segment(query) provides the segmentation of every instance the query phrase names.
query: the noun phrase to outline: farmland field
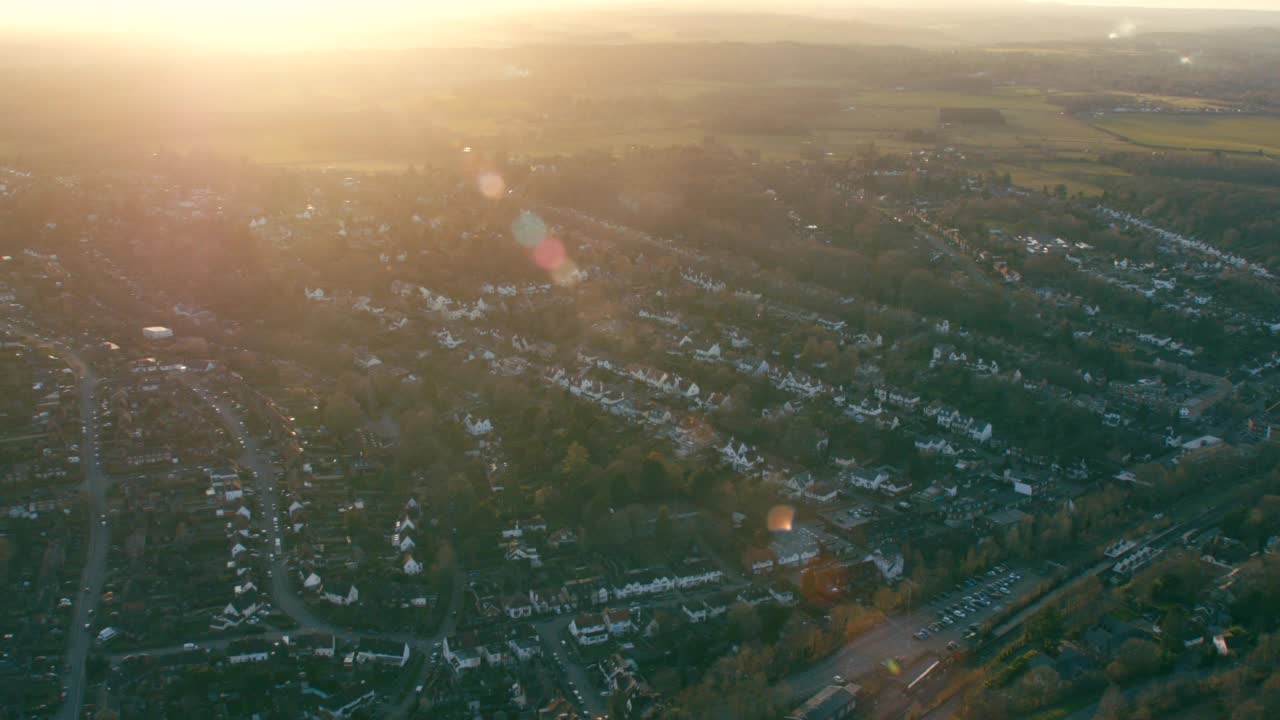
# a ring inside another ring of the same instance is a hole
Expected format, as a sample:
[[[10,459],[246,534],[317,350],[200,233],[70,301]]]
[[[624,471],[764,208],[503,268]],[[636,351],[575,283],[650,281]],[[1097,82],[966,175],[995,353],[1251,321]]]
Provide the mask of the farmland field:
[[[986,93],[943,92],[919,90],[852,92],[834,85],[806,84],[820,93],[824,87],[839,109],[805,118],[809,133],[750,133],[709,129],[700,124],[695,104],[701,98],[727,94],[771,93],[782,87],[797,88],[803,85],[679,82],[647,85],[642,92],[678,102],[657,112],[630,117],[624,127],[595,127],[587,124],[508,121],[500,130],[472,122],[469,114],[437,113],[436,121],[476,143],[502,136],[507,147],[515,152],[534,154],[570,152],[586,149],[619,150],[631,145],[679,145],[711,136],[737,149],[757,149],[766,157],[791,158],[821,153],[842,156],[871,141],[890,151],[928,147],[940,143],[961,148],[1028,149],[1035,153],[1050,150],[1091,157],[1103,152],[1134,149],[1132,145],[1083,122],[1045,101],[1045,94],[1032,88]],[[960,125],[945,127],[939,123],[939,109],[946,107],[994,108],[1003,112],[1006,125]],[[909,131],[923,132],[917,139],[906,136]]]
[[[1179,115],[1161,114],[1111,114],[1094,121],[1095,126],[1143,145],[1183,149],[1220,150],[1238,152],[1264,152],[1268,154],[1280,154],[1280,118],[1267,116]]]
[[[134,122],[119,121],[78,137],[84,143],[95,137],[105,147],[151,151],[162,148],[244,157],[267,164],[372,169],[426,163],[435,149],[465,145],[498,146],[517,155],[561,154],[592,150],[619,152],[636,145],[660,147],[698,143],[710,135],[732,148],[757,150],[765,158],[844,157],[873,141],[882,151],[897,152],[943,145],[1021,157],[1004,159],[1028,171],[1071,175],[1069,185],[1109,171],[1097,166],[1050,168],[1033,164],[1046,156],[1092,158],[1108,152],[1133,150],[1136,146],[1048,103],[1049,93],[1029,86],[977,92],[942,91],[918,88],[868,91],[845,81],[770,80],[759,82],[673,78],[625,88],[572,86],[564,92],[592,106],[616,110],[608,123],[559,103],[560,96],[518,80],[438,88],[392,101],[356,103],[346,96],[319,96],[306,99],[279,97],[253,104],[233,116],[209,113],[162,122],[132,117],[151,128],[144,141],[139,141]],[[750,127],[717,127],[718,120],[745,106],[786,117],[789,107],[809,101],[821,110],[791,114],[783,131],[771,132]],[[1006,124],[940,124],[941,108],[989,108],[1001,111]],[[74,157],[80,150],[66,147],[55,134],[44,147]]]
[[[1052,190],[1059,185],[1064,185],[1070,195],[1081,194],[1088,196],[1098,196],[1102,194],[1102,188],[1097,185],[1073,175],[1064,174],[1047,169],[1042,169],[1006,164],[996,164],[996,170],[1000,172],[1007,172],[1015,185],[1034,191],[1038,191],[1046,187]]]

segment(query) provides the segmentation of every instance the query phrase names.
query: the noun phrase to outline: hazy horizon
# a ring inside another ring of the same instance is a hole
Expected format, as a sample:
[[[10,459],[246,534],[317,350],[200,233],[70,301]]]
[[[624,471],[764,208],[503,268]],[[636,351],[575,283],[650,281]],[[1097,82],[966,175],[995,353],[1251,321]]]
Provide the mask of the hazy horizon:
[[[954,17],[967,11],[1077,9],[1081,12],[1191,10],[1280,12],[1280,0],[1230,0],[1228,9],[1199,0],[1154,0],[1140,3],[1121,0],[1076,0],[1065,2],[1038,2],[1034,0],[981,0],[960,5],[932,0],[840,3],[819,1],[797,5],[771,0],[696,0],[692,3],[649,2],[633,0],[478,0],[462,5],[434,0],[418,4],[403,0],[369,0],[360,4],[338,0],[281,0],[267,4],[242,0],[228,0],[213,6],[191,6],[155,0],[131,0],[110,4],[89,0],[63,0],[51,3],[1,2],[0,34],[48,38],[72,36],[78,39],[126,39],[147,44],[219,50],[325,50],[415,45],[468,44],[477,25],[506,20],[525,21],[544,13],[570,23],[580,19],[566,13],[588,12],[592,18],[609,11],[679,13],[718,12],[759,12],[836,18],[896,25],[894,13],[936,10],[940,16]],[[916,26],[919,18],[902,18],[903,26]],[[518,35],[503,42],[520,42]]]

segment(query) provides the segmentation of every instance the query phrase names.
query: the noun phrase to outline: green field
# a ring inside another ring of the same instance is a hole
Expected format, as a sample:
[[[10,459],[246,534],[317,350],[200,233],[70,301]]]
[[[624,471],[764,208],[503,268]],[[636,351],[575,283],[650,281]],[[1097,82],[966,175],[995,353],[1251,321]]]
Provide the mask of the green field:
[[[464,145],[500,147],[513,154],[531,156],[575,153],[587,150],[622,152],[634,146],[666,147],[699,143],[709,135],[738,150],[755,150],[768,159],[846,157],[871,143],[889,153],[938,146],[1019,156],[1008,161],[1023,168],[1023,178],[1034,162],[1046,157],[1093,158],[1107,152],[1136,149],[1134,145],[1062,111],[1042,89],[1022,87],[970,93],[915,89],[864,91],[843,82],[776,80],[756,83],[675,79],[624,87],[569,86],[565,93],[601,104],[603,114],[562,109],[556,95],[512,81],[438,88],[385,101],[360,103],[344,97],[315,99],[301,112],[280,99],[250,103],[235,115],[192,124],[174,123],[140,128],[127,122],[80,131],[75,142],[13,143],[12,151],[59,153],[75,157],[83,143],[150,152],[161,148],[244,157],[266,164],[372,170],[426,163],[436,150]],[[717,107],[749,106],[756,99],[784,115],[792,98],[825,102],[823,111],[793,116],[796,132],[756,132],[712,129]],[[941,126],[938,111],[949,106],[1000,109],[1007,124]],[[1088,177],[1108,170],[1085,162],[1083,168],[1033,166],[1038,173],[1073,175],[1070,183],[1088,183]],[[7,150],[0,137],[0,154]]]
[[[1037,169],[1067,174],[1091,176],[1111,176],[1115,177],[1132,175],[1128,171],[1114,166],[1096,162],[1073,161],[1067,160],[1058,160],[1041,163]]]
[[[1270,154],[1280,154],[1280,118],[1269,116],[1166,114],[1111,114],[1094,121],[1095,126],[1139,144],[1177,149],[1214,150],[1255,153],[1260,151]]]
[[[1015,185],[1034,191],[1039,191],[1046,187],[1052,190],[1061,184],[1066,186],[1068,193],[1072,195],[1079,194],[1094,197],[1102,194],[1103,188],[1076,174],[1065,174],[1061,171],[1056,171],[1047,167],[1037,168],[1006,164],[997,164],[995,167],[998,172],[1007,172]]]
[[[633,145],[671,146],[697,142],[710,135],[735,148],[759,150],[764,157],[791,158],[827,154],[841,158],[870,142],[889,152],[931,147],[938,143],[964,148],[1007,150],[1026,149],[1037,155],[1048,151],[1090,158],[1104,152],[1133,149],[1132,145],[1079,120],[1046,101],[1046,94],[1034,88],[1018,88],[986,93],[968,93],[916,90],[856,92],[820,83],[751,84],[678,81],[645,85],[630,92],[685,102],[693,101],[704,95],[772,93],[782,88],[822,87],[834,93],[838,110],[805,118],[809,133],[781,134],[720,132],[706,129],[677,105],[664,113],[629,118],[627,129],[578,123],[550,124],[512,118],[498,128],[481,120],[470,107],[453,113],[446,99],[433,115],[438,123],[479,143],[501,137],[504,145],[515,152],[537,155],[574,152],[587,149],[619,151]],[[979,107],[1000,109],[1008,123],[1002,126],[941,126],[938,119],[941,107]],[[920,140],[907,139],[906,131],[926,131]]]

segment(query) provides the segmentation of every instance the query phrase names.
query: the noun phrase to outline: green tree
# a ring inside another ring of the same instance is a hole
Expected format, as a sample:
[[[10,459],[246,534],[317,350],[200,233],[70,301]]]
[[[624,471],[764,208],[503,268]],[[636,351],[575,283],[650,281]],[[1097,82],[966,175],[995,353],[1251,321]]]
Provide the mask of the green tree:
[[[1116,685],[1110,685],[1103,694],[1092,720],[1122,720],[1128,716],[1129,705],[1122,690]]]
[[[1109,678],[1116,682],[1120,682],[1149,676],[1159,668],[1161,656],[1159,646],[1152,642],[1138,638],[1131,638],[1122,645],[1115,660],[1107,665],[1106,672]]]
[[[1169,655],[1180,655],[1185,648],[1183,644],[1187,620],[1187,613],[1184,607],[1180,605],[1174,605],[1168,610],[1160,621],[1161,637],[1161,645],[1163,652]]]
[[[1036,710],[1055,701],[1061,686],[1061,679],[1058,673],[1050,666],[1039,666],[1028,671],[1018,683],[1016,690],[1020,704],[1025,710]]]
[[[737,603],[728,611],[728,620],[733,632],[733,637],[740,641],[751,640],[758,636],[761,628],[761,622],[755,608],[745,603]]]
[[[621,719],[627,717],[627,702],[626,693],[622,690],[616,690],[609,695],[608,708],[608,717]]]
[[[1025,631],[1026,639],[1028,643],[1050,652],[1056,651],[1064,631],[1064,619],[1056,606],[1050,605],[1034,615],[1027,621]]]
[[[328,429],[339,437],[344,436],[356,429],[362,415],[359,405],[349,393],[342,390],[337,390],[326,401],[324,413],[324,422]]]
[[[567,480],[576,481],[581,479],[590,463],[590,457],[587,449],[575,440],[568,448],[560,464],[560,473]]]
[[[655,540],[659,548],[665,552],[671,547],[673,530],[671,516],[669,508],[664,505],[659,508],[655,522]]]

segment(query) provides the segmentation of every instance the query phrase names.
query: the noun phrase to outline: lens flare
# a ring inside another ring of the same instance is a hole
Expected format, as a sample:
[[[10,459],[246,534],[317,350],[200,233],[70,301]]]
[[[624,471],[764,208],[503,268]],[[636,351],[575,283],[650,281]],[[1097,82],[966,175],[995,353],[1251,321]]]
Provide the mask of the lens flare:
[[[534,263],[544,270],[551,272],[556,271],[566,261],[566,251],[562,242],[556,237],[548,234],[531,252]]]
[[[536,248],[548,235],[546,224],[538,215],[529,211],[522,211],[512,223],[512,232],[517,242],[522,246],[528,248]]]
[[[486,197],[492,199],[498,199],[504,195],[506,188],[505,183],[502,177],[494,171],[487,171],[480,174],[477,179],[477,186],[480,192]]]
[[[1108,34],[1108,39],[1114,40],[1133,37],[1137,32],[1137,24],[1128,20],[1124,20]]]
[[[576,264],[570,259],[566,258],[558,267],[551,272],[551,278],[554,283],[559,286],[566,287],[574,285],[580,280],[582,276]]]
[[[785,505],[776,505],[769,510],[767,517],[767,523],[769,531],[791,531],[793,526],[794,514],[794,510],[791,506]]]

